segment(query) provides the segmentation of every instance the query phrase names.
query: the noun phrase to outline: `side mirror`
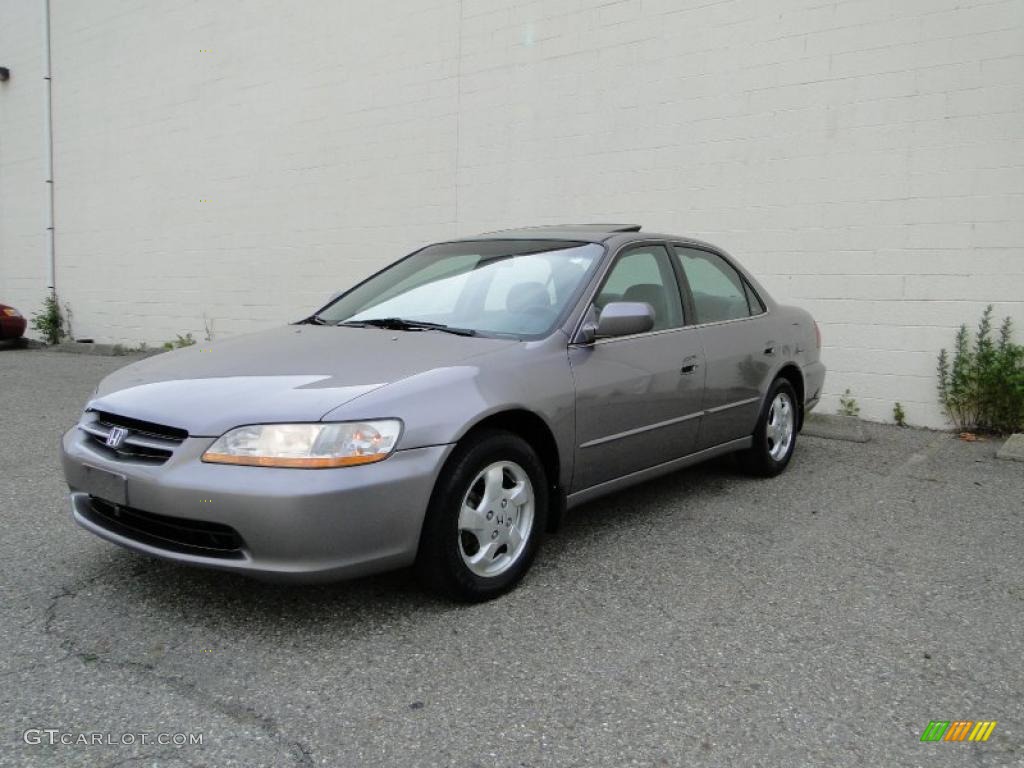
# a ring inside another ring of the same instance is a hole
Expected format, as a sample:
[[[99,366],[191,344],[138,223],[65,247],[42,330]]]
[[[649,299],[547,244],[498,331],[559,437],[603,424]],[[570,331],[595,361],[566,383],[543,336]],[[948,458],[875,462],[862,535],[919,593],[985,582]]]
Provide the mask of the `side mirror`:
[[[596,330],[596,337],[616,337],[644,333],[651,330],[654,324],[654,312],[652,306],[645,302],[611,302],[605,306],[600,315]]]
[[[652,329],[654,324],[654,312],[652,306],[645,302],[609,302],[601,312],[599,318],[594,306],[590,307],[575,339],[576,344],[591,344],[596,338],[625,336],[635,334],[644,333]]]

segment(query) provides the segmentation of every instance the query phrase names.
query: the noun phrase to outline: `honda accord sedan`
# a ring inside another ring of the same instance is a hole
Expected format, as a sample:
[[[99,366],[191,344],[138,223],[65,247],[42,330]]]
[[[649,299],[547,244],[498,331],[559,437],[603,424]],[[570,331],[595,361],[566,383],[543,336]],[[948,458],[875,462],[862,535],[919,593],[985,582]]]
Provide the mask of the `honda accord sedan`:
[[[177,350],[131,364],[104,379],[63,441],[63,462],[75,521],[92,533],[129,549],[178,562],[277,580],[330,580],[414,565],[425,585],[466,602],[491,598],[512,587],[527,572],[545,533],[555,530],[567,508],[719,455],[736,453],[740,468],[764,478],[779,474],[790,462],[805,413],[819,401],[824,374],[817,324],[804,309],[778,305],[756,279],[723,250],[695,239],[642,232],[638,225],[582,225],[506,231],[425,246],[337,296],[315,313],[295,324]]]

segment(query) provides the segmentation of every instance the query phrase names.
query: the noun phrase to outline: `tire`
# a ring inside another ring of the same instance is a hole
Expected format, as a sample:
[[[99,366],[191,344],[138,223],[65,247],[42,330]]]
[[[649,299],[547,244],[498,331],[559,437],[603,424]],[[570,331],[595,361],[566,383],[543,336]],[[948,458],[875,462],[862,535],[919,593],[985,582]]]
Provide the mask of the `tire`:
[[[799,417],[797,396],[791,383],[783,378],[778,378],[772,384],[765,399],[759,419],[753,435],[752,447],[738,454],[739,465],[744,472],[758,477],[774,477],[785,470],[794,452],[798,433],[797,426]],[[779,439],[788,435],[788,445]]]
[[[416,566],[419,577],[431,591],[462,602],[479,602],[497,597],[515,586],[528,570],[538,549],[547,524],[549,496],[546,473],[535,451],[522,438],[504,431],[488,431],[471,436],[457,447],[443,469],[431,499],[422,532]]]

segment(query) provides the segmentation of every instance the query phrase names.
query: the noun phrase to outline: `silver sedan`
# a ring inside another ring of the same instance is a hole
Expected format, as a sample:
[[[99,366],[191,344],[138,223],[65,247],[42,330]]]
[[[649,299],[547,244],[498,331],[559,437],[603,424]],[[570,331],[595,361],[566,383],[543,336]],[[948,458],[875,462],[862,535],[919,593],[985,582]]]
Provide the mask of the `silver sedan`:
[[[585,225],[507,231],[426,246],[372,276],[298,323],[166,353],[127,366],[104,379],[63,442],[63,462],[75,521],[96,535],[130,549],[171,560],[271,579],[332,580],[415,564],[425,585],[460,600],[486,600],[512,587],[526,572],[546,532],[554,530],[568,507],[722,454],[735,453],[743,470],[763,477],[779,474],[792,458],[804,414],[819,401],[824,376],[817,325],[805,310],[778,305],[757,281],[722,250],[694,239],[641,232],[639,226]]]

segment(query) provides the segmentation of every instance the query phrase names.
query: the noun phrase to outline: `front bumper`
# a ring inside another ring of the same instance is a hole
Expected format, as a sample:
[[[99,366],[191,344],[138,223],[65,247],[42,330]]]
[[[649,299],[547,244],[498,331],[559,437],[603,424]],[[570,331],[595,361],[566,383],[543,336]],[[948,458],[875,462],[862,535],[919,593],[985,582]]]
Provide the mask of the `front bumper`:
[[[64,435],[62,456],[65,475],[70,489],[73,517],[81,526],[107,540],[133,550],[182,563],[233,571],[271,580],[298,581],[336,580],[405,566],[414,562],[425,512],[439,471],[453,446],[447,445],[401,450],[380,463],[335,469],[309,470],[206,464],[199,459],[213,438],[186,438],[165,463],[159,465],[111,458],[101,453],[77,426]],[[91,495],[101,498],[93,468],[123,476],[123,499],[105,499],[148,514],[233,528],[241,539],[240,551],[229,557],[185,552],[151,537],[134,535],[106,522],[95,511]]]

